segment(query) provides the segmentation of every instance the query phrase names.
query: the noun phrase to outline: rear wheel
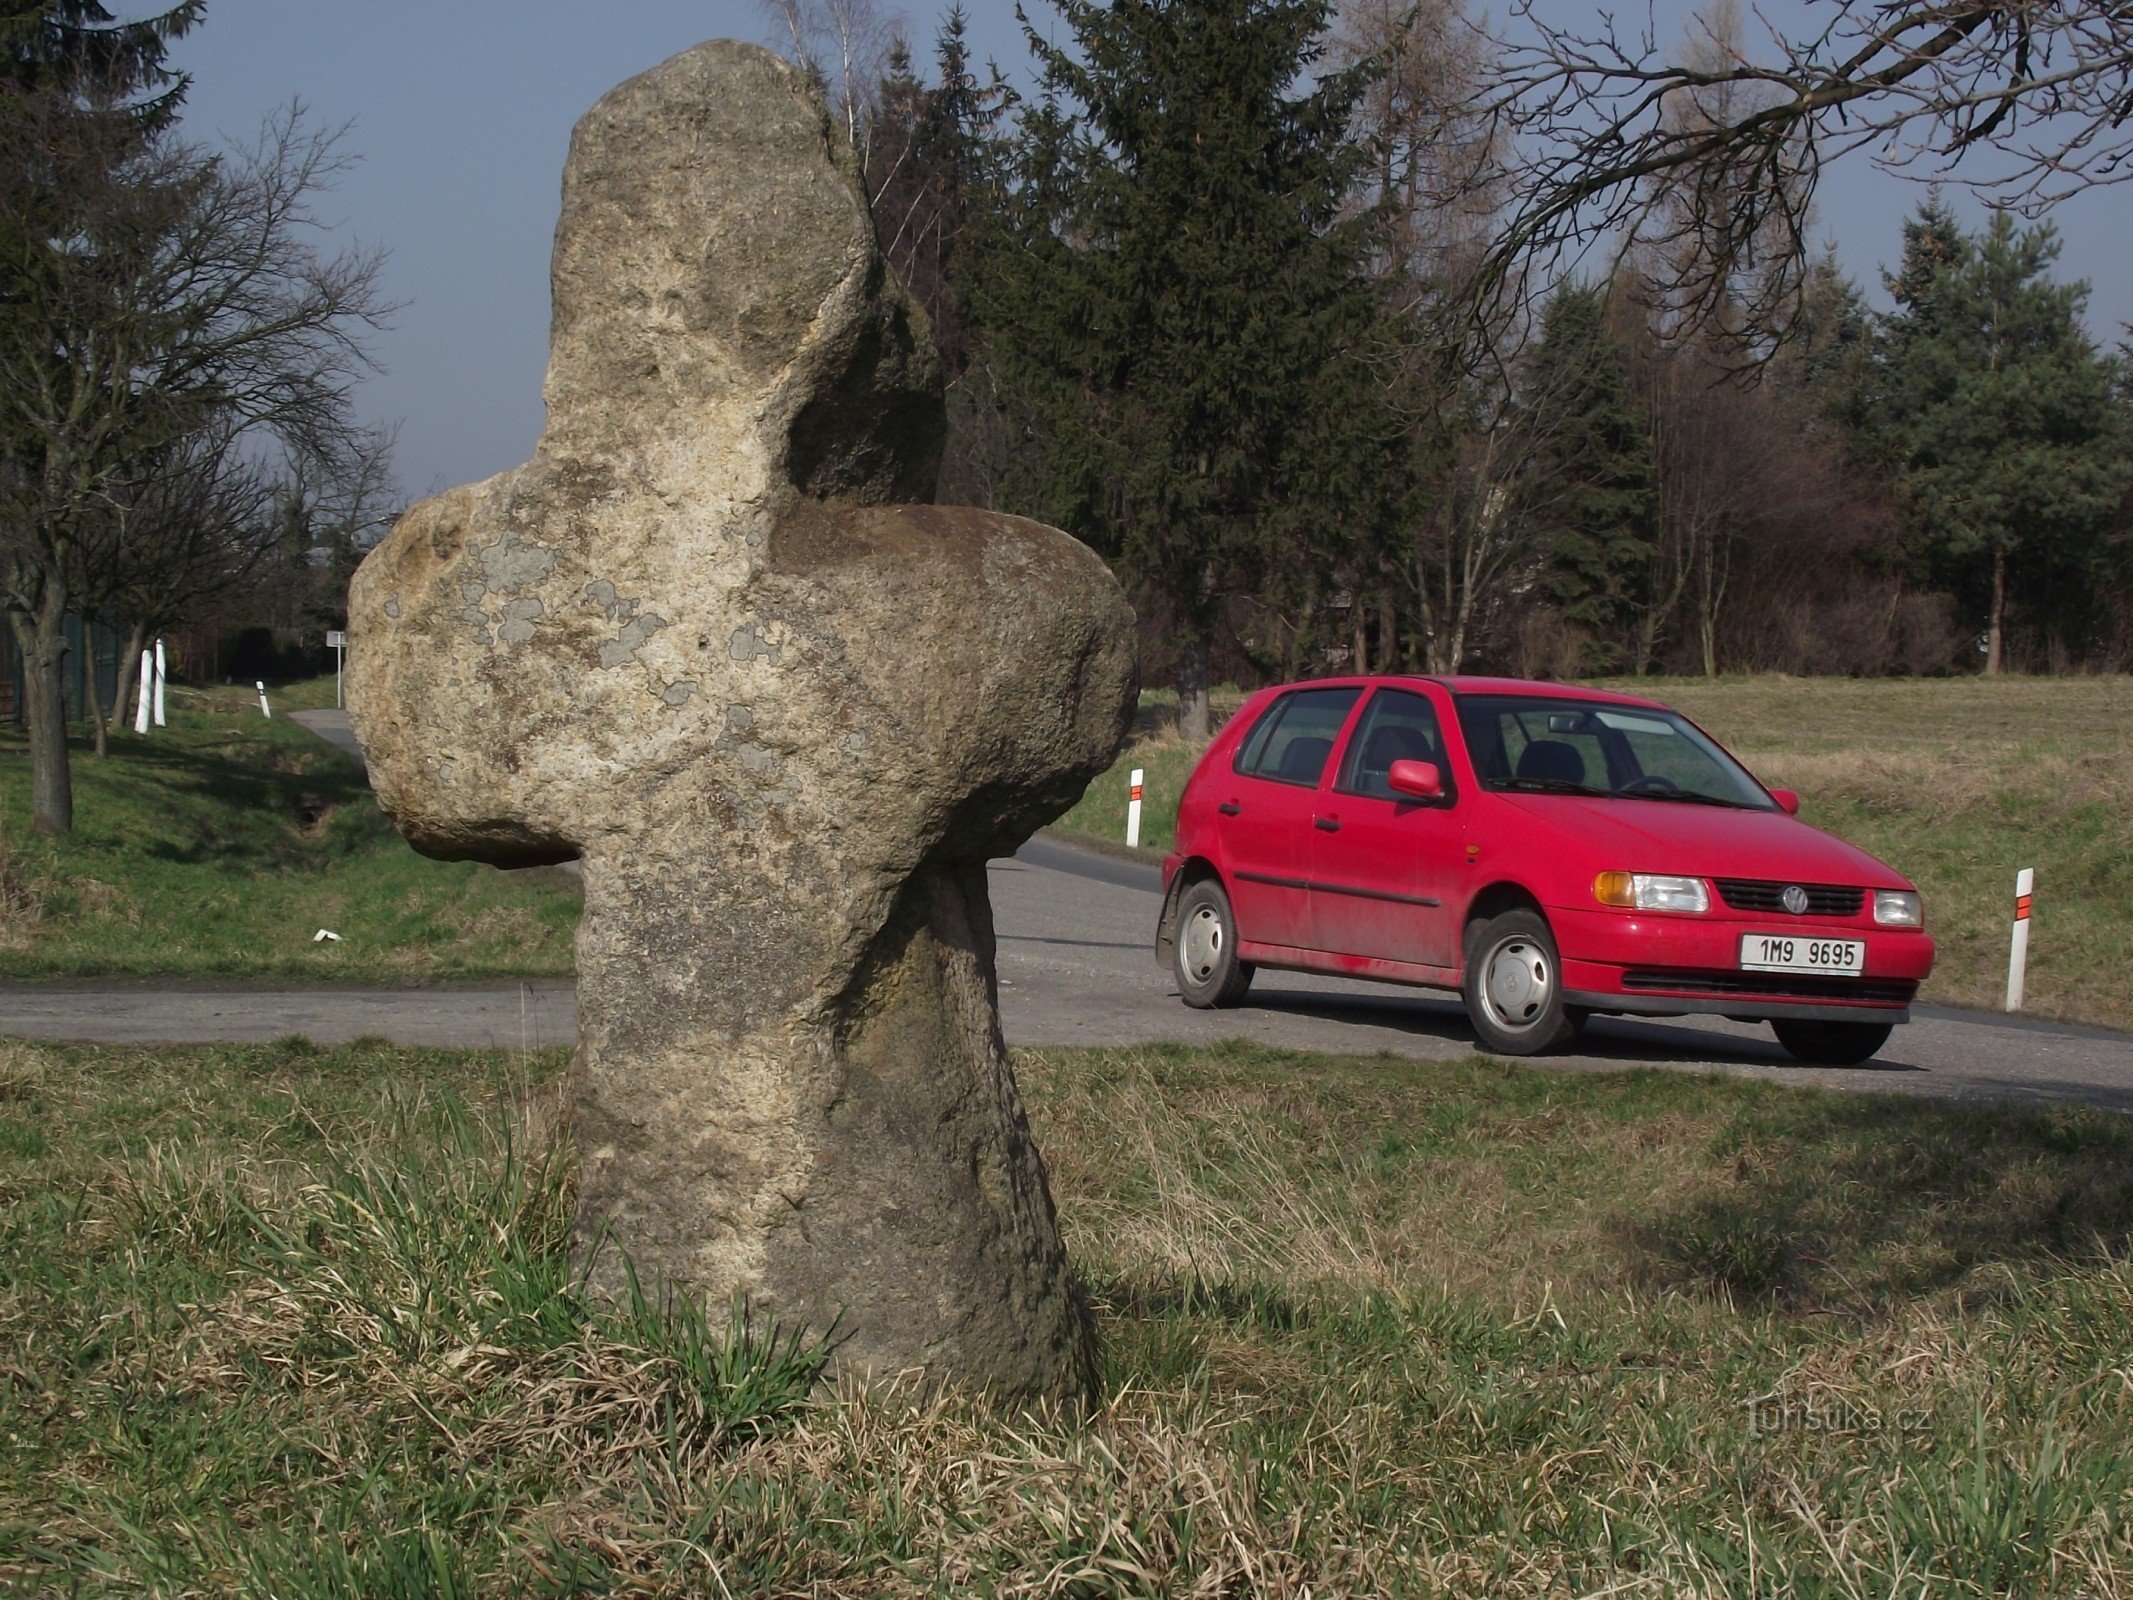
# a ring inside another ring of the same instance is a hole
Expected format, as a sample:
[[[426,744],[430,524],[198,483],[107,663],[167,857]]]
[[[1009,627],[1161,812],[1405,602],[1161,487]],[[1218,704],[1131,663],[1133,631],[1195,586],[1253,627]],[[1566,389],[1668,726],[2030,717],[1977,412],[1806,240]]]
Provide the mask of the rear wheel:
[[[1808,1020],[1773,1020],[1772,1027],[1781,1046],[1798,1061],[1808,1064],[1839,1066],[1858,1065],[1872,1058],[1885,1045],[1893,1031],[1893,1024]]]
[[[1565,1008],[1558,953],[1546,921],[1534,911],[1512,910],[1470,925],[1466,938],[1463,995],[1468,1013],[1483,1046],[1494,1053],[1516,1056],[1536,1055],[1565,1044],[1576,1035],[1581,1017]]]
[[[1235,916],[1220,882],[1207,878],[1184,889],[1179,902],[1173,947],[1175,968],[1181,997],[1188,1006],[1200,1009],[1233,1007],[1243,1001],[1255,970],[1238,958]]]

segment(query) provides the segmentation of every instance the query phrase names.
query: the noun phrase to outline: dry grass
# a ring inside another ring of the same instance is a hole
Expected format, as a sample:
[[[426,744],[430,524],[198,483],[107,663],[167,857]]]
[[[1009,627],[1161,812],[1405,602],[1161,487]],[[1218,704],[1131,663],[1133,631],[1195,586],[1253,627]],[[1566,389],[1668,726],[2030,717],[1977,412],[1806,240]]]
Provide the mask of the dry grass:
[[[0,1048],[0,1587],[25,1594],[440,1598],[497,1595],[1147,1596],[2120,1594],[2132,1587],[2133,1422],[2133,1128],[2097,1113],[1979,1111],[1648,1072],[1566,1077],[1485,1063],[1429,1066],[1228,1049],[1024,1054],[1018,1063],[1070,1240],[1094,1291],[1106,1347],[1102,1393],[1090,1415],[1022,1414],[907,1386],[815,1393],[811,1348],[649,1300],[590,1308],[573,1293],[563,1253],[572,1168],[555,1109],[558,1059],[291,1044],[168,1053]],[[1775,1234],[1790,1254],[1768,1282],[1760,1242]]]

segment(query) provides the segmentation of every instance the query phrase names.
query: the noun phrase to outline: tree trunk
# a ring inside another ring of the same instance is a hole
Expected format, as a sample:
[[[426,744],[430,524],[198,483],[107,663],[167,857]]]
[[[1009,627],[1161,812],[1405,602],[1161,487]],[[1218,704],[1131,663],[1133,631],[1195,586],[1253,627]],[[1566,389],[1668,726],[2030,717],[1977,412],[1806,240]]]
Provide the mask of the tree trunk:
[[[1195,635],[1188,638],[1181,649],[1177,671],[1180,735],[1188,741],[1205,741],[1210,735],[1210,712],[1208,688],[1208,644],[1206,638]]]
[[[101,705],[95,630],[93,625],[85,619],[83,625],[83,647],[85,658],[84,682],[88,723],[92,731],[94,754],[100,759],[108,756],[108,737],[104,711]]]
[[[12,618],[24,660],[25,696],[29,738],[32,824],[39,832],[70,833],[73,819],[71,780],[66,739],[63,668],[66,649],[63,595],[52,595],[35,615],[16,611]]]
[[[1391,673],[1399,669],[1395,609],[1390,597],[1381,600],[1378,613],[1378,672]]]
[[[1359,674],[1368,672],[1369,666],[1367,615],[1364,604],[1359,595],[1351,603],[1352,649],[1351,670]]]
[[[1989,676],[1999,675],[2003,669],[2003,642],[2006,571],[2006,554],[2004,548],[1994,549],[1992,599],[1987,641],[1985,674]]]
[[[139,679],[139,658],[146,644],[146,623],[136,622],[129,631],[126,650],[119,661],[113,707],[108,722],[111,733],[123,733],[132,711],[132,696]]]

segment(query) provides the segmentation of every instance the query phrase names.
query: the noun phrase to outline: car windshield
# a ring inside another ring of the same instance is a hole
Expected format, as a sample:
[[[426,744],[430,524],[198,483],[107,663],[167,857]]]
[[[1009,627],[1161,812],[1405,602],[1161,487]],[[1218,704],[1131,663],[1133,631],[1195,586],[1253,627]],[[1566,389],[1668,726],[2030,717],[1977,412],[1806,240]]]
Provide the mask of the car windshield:
[[[1485,787],[1497,791],[1583,794],[1648,801],[1716,805],[1765,810],[1777,809],[1770,796],[1732,757],[1683,717],[1663,709],[1522,696],[1461,695],[1457,712],[1476,771]]]

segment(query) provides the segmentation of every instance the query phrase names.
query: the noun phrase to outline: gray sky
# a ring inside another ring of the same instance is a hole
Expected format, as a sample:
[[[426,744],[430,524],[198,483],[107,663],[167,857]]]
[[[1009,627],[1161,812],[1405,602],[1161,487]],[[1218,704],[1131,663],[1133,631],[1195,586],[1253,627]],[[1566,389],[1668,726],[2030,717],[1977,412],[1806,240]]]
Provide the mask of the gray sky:
[[[298,97],[320,125],[351,124],[346,148],[362,160],[322,208],[349,238],[391,250],[385,289],[403,308],[375,350],[388,371],[367,383],[360,404],[368,420],[401,422],[397,475],[410,494],[428,493],[505,470],[529,456],[541,424],[548,309],[547,265],[569,128],[608,87],[707,37],[770,38],[755,0],[211,0],[206,25],[175,52],[194,80],[185,127],[194,138],[249,138],[267,112]],[[2090,330],[2108,344],[2133,314],[2133,264],[2127,260],[2133,190],[2114,188],[2080,195],[2053,214],[2065,242],[2058,275],[2091,281]],[[1849,161],[1826,177],[1819,219],[1848,270],[1879,297],[1876,269],[1899,252],[1901,223],[1922,197],[1921,189]],[[1024,58],[1011,0],[966,0],[975,52],[1019,74]],[[901,6],[922,59],[947,0]],[[1956,192],[1949,197],[1973,224],[1981,213]]]

